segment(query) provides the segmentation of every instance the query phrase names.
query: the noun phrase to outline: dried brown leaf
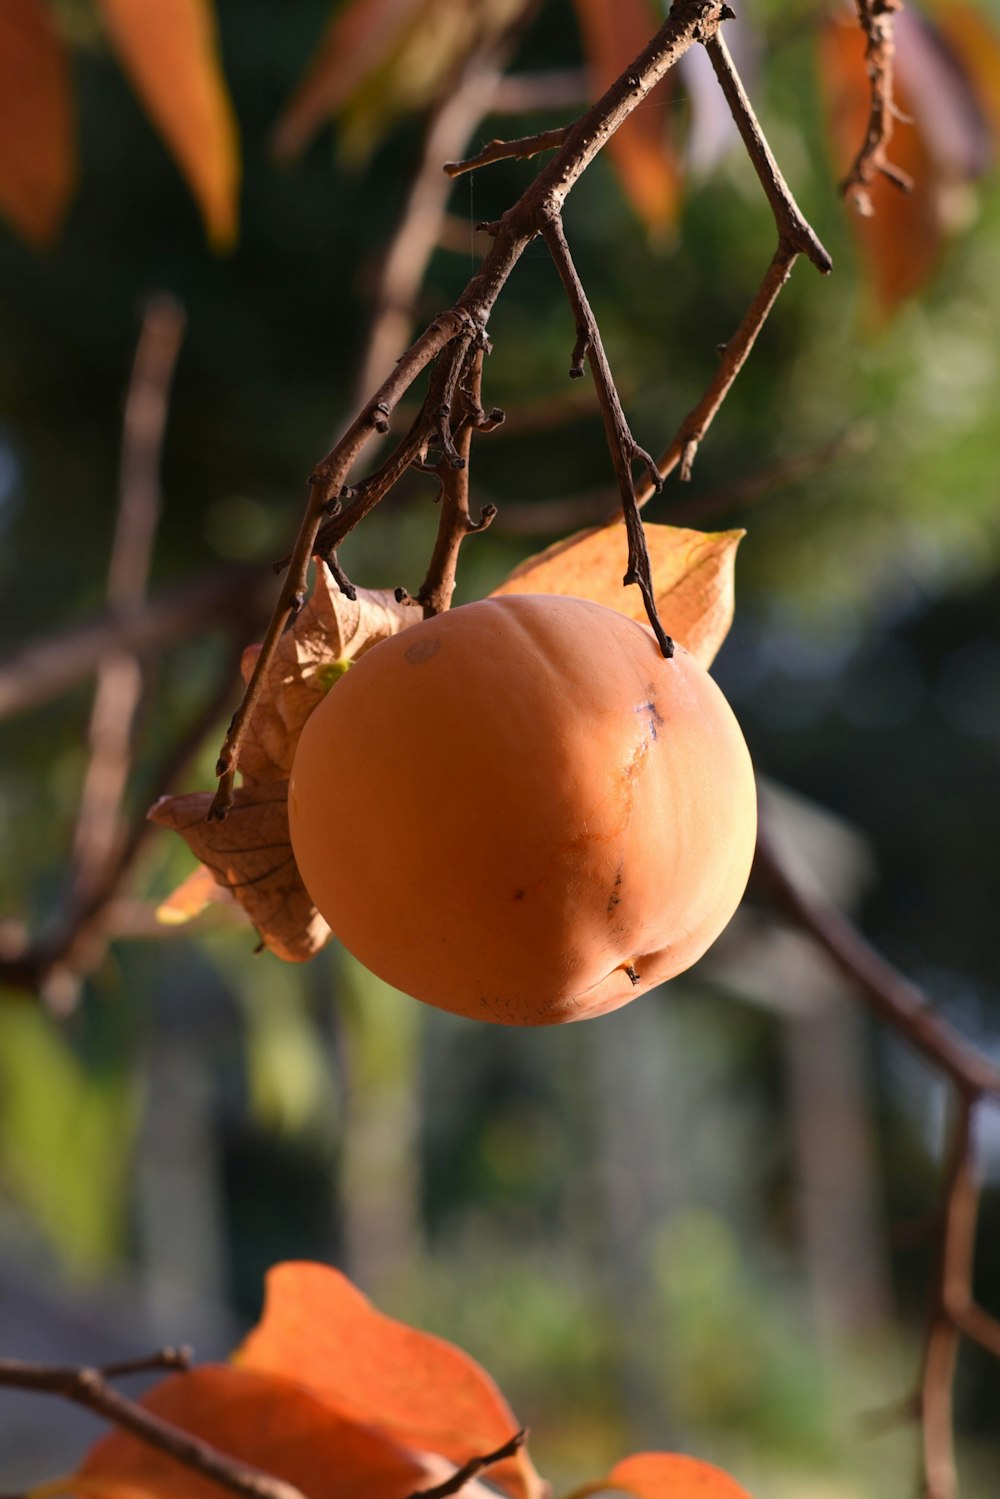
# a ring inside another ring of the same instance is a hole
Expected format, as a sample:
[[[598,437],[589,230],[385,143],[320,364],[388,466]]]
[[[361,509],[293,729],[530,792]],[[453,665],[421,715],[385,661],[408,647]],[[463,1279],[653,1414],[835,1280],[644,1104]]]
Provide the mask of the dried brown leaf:
[[[353,602],[341,592],[325,564],[318,561],[313,591],[292,627],[281,638],[266,675],[261,696],[251,718],[239,765],[246,785],[288,779],[297,742],[306,720],[328,690],[338,662],[355,660],[374,644],[422,618],[421,610],[397,603],[391,592],[359,589]],[[259,646],[244,652],[243,673],[248,678]]]
[[[206,820],[213,798],[209,792],[161,798],[148,813],[151,821],[180,833],[196,855],[245,910],[268,949],[288,962],[306,961],[328,941],[329,928],[317,912],[301,880],[289,840],[286,781],[236,789],[233,807],[224,822]]]
[[[657,608],[666,630],[707,668],[711,664],[730,628],[734,606],[734,569],[736,549],[745,532],[741,530],[712,533],[649,523],[645,527]],[[620,522],[608,526],[581,532],[524,561],[497,590],[496,594],[549,593],[586,598],[612,608],[643,623],[646,617],[639,589],[622,587],[626,537]]]

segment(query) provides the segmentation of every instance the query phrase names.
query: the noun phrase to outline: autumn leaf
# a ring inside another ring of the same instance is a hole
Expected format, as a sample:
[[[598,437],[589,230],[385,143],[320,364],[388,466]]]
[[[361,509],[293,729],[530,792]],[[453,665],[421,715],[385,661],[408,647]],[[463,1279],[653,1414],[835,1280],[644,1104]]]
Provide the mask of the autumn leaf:
[[[212,903],[231,901],[233,897],[227,887],[219,884],[211,870],[206,865],[200,864],[172,893],[157,906],[156,919],[162,924],[171,926],[184,924],[196,918]]]
[[[645,1452],[626,1458],[615,1465],[604,1479],[575,1490],[570,1499],[582,1499],[588,1495],[609,1490],[618,1490],[634,1495],[636,1499],[752,1499],[748,1492],[721,1470],[716,1467],[686,1455],[657,1452]]]
[[[340,150],[351,159],[364,158],[396,117],[429,106],[453,77],[456,69],[482,42],[499,35],[526,9],[527,0],[441,0],[352,0],[335,10],[314,58],[272,134],[274,153],[283,160],[299,155],[325,120],[340,117]]]
[[[426,1482],[427,1468],[417,1455],[399,1446],[382,1434],[341,1417],[290,1379],[226,1366],[208,1365],[161,1381],[141,1402],[148,1411],[210,1444],[217,1451],[292,1484],[312,1499],[404,1499]],[[121,1430],[99,1441],[64,1486],[45,1485],[45,1494],[71,1493],[79,1499],[174,1499],[218,1499],[222,1489],[174,1458]]]
[[[645,525],[657,609],[666,630],[704,666],[709,667],[730,629],[734,608],[734,570],[736,549],[745,532],[741,530],[710,533],[663,525]],[[646,615],[639,589],[622,587],[626,541],[623,527],[618,523],[575,534],[523,562],[496,591],[497,595],[517,593],[550,593],[587,598],[644,623]]]
[[[185,177],[198,203],[210,242],[218,249],[231,248],[237,233],[240,168],[237,125],[219,59],[215,13],[210,0],[159,0],[152,5],[146,0],[99,0],[111,42],[143,103]]]
[[[359,589],[353,602],[343,594],[324,563],[317,560],[313,590],[291,629],[280,638],[250,722],[239,765],[245,784],[288,779],[298,739],[305,721],[330,688],[336,663],[354,661],[373,645],[423,618],[420,610],[397,602],[390,591]],[[243,657],[244,678],[248,679],[259,647],[250,647]]]
[[[650,229],[661,231],[675,224],[680,206],[681,180],[677,157],[668,132],[672,81],[669,77],[660,83],[614,134],[607,148],[622,187],[637,214]],[[574,0],[592,81],[592,96],[599,97],[645,47],[661,20],[647,0]]]
[[[446,1341],[383,1315],[338,1271],[322,1265],[300,1262],[278,1265],[269,1272],[263,1318],[234,1356],[237,1367],[293,1376],[332,1411],[377,1430],[390,1439],[417,1450],[439,1453],[458,1465],[496,1449],[516,1432],[519,1425],[490,1376],[464,1352]],[[489,1481],[517,1499],[538,1499],[544,1489],[524,1450],[490,1468]]]
[[[329,928],[317,912],[301,880],[289,840],[286,781],[236,789],[233,807],[223,822],[206,819],[214,796],[208,792],[161,798],[148,813],[151,821],[180,833],[202,863],[243,908],[268,948],[286,961],[304,961],[313,956],[329,939]]]
[[[68,57],[54,26],[48,6],[40,0],[4,0],[0,7],[0,210],[23,237],[40,248],[50,245],[57,235],[75,185],[76,171],[74,131]]]
[[[1000,104],[1000,95],[990,94],[989,78],[994,71],[1000,79],[1000,47],[994,37],[992,51],[982,43],[981,86],[945,34],[909,7],[895,16],[895,121],[888,153],[890,161],[913,181],[913,190],[907,194],[879,175],[870,186],[871,215],[851,215],[876,320],[884,321],[907,299],[922,291],[937,268],[948,239],[968,221],[970,184],[986,170],[990,156],[989,101]],[[828,17],[818,32],[818,63],[834,169],[843,178],[865,137],[870,109],[870,88],[865,60],[865,40],[858,25],[846,18]],[[973,47],[971,28],[963,34],[968,48]]]

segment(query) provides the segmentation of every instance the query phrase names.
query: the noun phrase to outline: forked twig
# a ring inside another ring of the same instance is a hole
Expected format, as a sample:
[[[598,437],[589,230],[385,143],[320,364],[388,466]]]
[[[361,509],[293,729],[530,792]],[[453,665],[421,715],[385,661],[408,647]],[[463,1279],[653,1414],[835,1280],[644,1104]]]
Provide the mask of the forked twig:
[[[869,118],[864,139],[848,173],[840,186],[841,193],[862,216],[869,217],[874,213],[870,190],[872,184],[880,175],[904,192],[912,191],[913,182],[909,175],[889,161],[888,150],[893,133],[895,113],[894,96],[894,64],[895,56],[894,21],[896,13],[902,9],[902,0],[856,0],[859,23],[866,39],[865,57],[871,92]]]

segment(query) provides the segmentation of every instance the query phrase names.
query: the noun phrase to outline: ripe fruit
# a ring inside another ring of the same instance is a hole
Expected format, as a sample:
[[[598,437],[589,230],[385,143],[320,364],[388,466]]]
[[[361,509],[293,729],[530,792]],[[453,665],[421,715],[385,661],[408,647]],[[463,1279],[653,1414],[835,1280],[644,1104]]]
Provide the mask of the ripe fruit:
[[[515,595],[473,603],[418,624],[378,644],[335,684],[305,724],[294,762],[288,799],[292,844],[306,888],[338,937],[364,964],[392,985],[443,1009],[501,1023],[543,1025],[608,1012],[690,966],[719,935],[739,903],[748,877],[756,830],[755,786],[749,755],[732,711],[712,679],[681,646],[665,661],[648,629],[599,604],[553,595]]]

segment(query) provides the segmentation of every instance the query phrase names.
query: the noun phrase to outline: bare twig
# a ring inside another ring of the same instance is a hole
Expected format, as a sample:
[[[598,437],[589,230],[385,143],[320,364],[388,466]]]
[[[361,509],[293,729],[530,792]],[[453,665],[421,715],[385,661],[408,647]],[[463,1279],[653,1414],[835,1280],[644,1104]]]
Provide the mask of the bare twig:
[[[448,610],[454,592],[459,549],[466,536],[486,530],[496,514],[496,506],[486,505],[477,521],[473,521],[469,508],[469,457],[474,430],[491,430],[503,416],[498,410],[487,414],[481,406],[481,383],[486,344],[481,338],[472,350],[453,394],[449,421],[457,431],[456,462],[444,454],[436,467],[441,486],[441,516],[436,540],[425,579],[416,597],[427,617]]]
[[[222,1453],[208,1443],[180,1429],[138,1403],[124,1396],[109,1384],[106,1371],[97,1368],[50,1366],[0,1358],[0,1385],[62,1396],[98,1414],[197,1473],[248,1499],[305,1499],[300,1490],[293,1485]]]
[[[494,1451],[484,1456],[471,1458],[451,1476],[436,1486],[415,1492],[409,1499],[448,1499],[457,1493],[481,1472],[501,1461],[514,1456],[523,1447],[528,1435],[526,1429],[521,1429]]]
[[[524,160],[529,159],[542,152],[563,145],[570,134],[571,125],[548,129],[530,136],[511,140],[493,139],[473,156],[463,160],[453,160],[445,162],[444,171],[452,179],[485,165],[508,159]]]
[[[801,212],[768,145],[721,33],[716,32],[705,38],[705,47],[746,149],[772,209],[780,238],[785,241],[797,252],[807,256],[821,273],[826,274],[832,270],[832,259]]]
[[[893,133],[895,110],[893,94],[894,76],[894,17],[902,7],[902,0],[856,0],[859,23],[866,38],[865,57],[871,92],[870,112],[865,136],[850,170],[840,186],[841,193],[862,216],[869,217],[874,213],[870,190],[877,177],[882,176],[902,191],[909,192],[913,187],[912,178],[888,160],[888,149]]]
[[[638,509],[632,466],[637,459],[650,471],[657,485],[661,484],[651,457],[635,440],[627,423],[610,369],[597,323],[572,259],[560,218],[554,214],[545,223],[542,231],[567,294],[577,325],[577,340],[570,374],[579,368],[579,362],[585,355],[591,367],[604,421],[606,436],[616,474],[629,545],[628,566],[624,579],[625,584],[636,583],[641,591],[647,615],[665,657],[673,655],[673,643],[666,634],[657,612],[648,553]]]

